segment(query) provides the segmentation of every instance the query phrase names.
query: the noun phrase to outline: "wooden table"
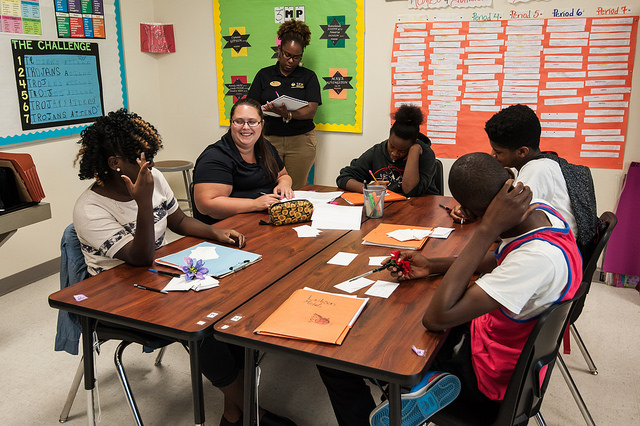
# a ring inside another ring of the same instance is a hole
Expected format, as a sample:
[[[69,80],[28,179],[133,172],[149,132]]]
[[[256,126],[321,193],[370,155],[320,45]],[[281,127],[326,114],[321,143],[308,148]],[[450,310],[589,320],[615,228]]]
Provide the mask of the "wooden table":
[[[268,287],[348,233],[342,230],[325,230],[316,238],[299,238],[290,226],[259,226],[258,221],[268,218],[265,213],[239,214],[220,222],[215,226],[236,229],[247,237],[245,250],[263,255],[262,261],[220,280],[220,286],[214,289],[198,292],[172,292],[164,294],[134,288],[133,283],[161,289],[170,281],[169,277],[149,272],[146,267],[135,267],[124,264],[49,295],[50,306],[80,315],[83,330],[84,380],[88,398],[88,411],[89,423],[93,425],[93,391],[95,382],[92,351],[91,331],[96,320],[101,320],[160,335],[167,338],[187,342],[189,346],[195,424],[204,424],[203,390],[199,364],[199,342],[213,333],[212,327],[217,320],[256,296]],[[176,252],[200,243],[201,239],[184,237],[156,251],[156,258]],[[88,298],[79,302],[73,297],[81,293]]]
[[[254,414],[255,374],[251,366],[255,365],[255,350],[279,351],[310,359],[320,364],[365,376],[379,378],[390,383],[390,408],[391,424],[400,426],[400,387],[414,385],[420,380],[445,337],[444,333],[427,332],[421,324],[421,319],[442,276],[402,283],[388,299],[372,297],[341,346],[253,334],[254,330],[297,289],[307,286],[320,290],[342,293],[332,286],[372,269],[368,264],[369,256],[389,255],[390,248],[361,245],[363,237],[381,222],[420,226],[443,226],[456,228],[448,239],[428,239],[421,253],[432,257],[458,254],[470,238],[473,225],[454,225],[448,214],[439,204],[454,205],[452,198],[437,196],[426,196],[386,205],[383,219],[370,219],[364,222],[360,231],[352,231],[337,240],[261,293],[257,298],[252,299],[217,322],[214,328],[217,339],[246,347],[244,424],[249,425]],[[327,264],[328,260],[340,251],[360,254],[348,267]],[[394,281],[389,272],[385,271],[367,278]],[[426,357],[419,357],[411,349],[412,345],[425,350]],[[365,298],[366,287],[354,294]]]

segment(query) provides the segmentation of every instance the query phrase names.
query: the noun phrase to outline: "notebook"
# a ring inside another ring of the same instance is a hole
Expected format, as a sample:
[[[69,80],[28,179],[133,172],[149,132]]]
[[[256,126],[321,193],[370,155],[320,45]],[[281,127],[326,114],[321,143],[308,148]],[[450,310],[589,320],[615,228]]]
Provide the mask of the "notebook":
[[[219,245],[208,242],[203,242],[182,251],[156,259],[156,263],[179,269],[186,264],[184,258],[187,256],[195,260],[200,259],[204,261],[204,265],[209,271],[209,275],[218,278],[222,278],[228,275],[244,268],[262,259],[262,255],[229,247]]]
[[[302,100],[285,95],[282,95],[272,101],[270,101],[278,106],[284,103],[287,108],[287,110],[292,111],[297,110],[309,104],[307,101]],[[275,117],[281,117],[277,114],[269,111],[264,111],[264,115],[274,116]]]
[[[364,205],[364,197],[362,193],[352,192],[345,192],[340,196],[351,205]],[[400,201],[405,200],[408,198],[398,193],[387,190],[385,194],[385,202],[390,201]]]
[[[297,290],[260,325],[255,329],[253,333],[264,335],[322,342],[341,345],[348,332],[366,305],[368,298],[359,298],[348,295],[324,292],[308,288]]]
[[[366,235],[363,240],[363,244],[366,245],[382,246],[397,249],[418,250],[423,247],[428,238],[428,235],[418,240],[401,241],[387,235],[389,233],[395,231],[413,229],[423,231],[431,231],[434,229],[430,227],[424,227],[405,225],[383,223],[380,224]]]

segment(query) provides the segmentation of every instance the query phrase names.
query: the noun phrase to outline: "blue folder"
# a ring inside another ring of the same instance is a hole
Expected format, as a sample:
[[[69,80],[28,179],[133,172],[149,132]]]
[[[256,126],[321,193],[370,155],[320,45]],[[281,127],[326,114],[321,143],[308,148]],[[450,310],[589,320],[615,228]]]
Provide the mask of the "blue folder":
[[[262,255],[229,247],[219,245],[207,242],[204,242],[176,253],[159,258],[155,260],[156,263],[172,267],[179,269],[186,264],[185,257],[190,255],[192,251],[200,247],[214,247],[219,257],[215,259],[209,259],[204,261],[204,266],[209,270],[209,274],[216,278],[221,278],[244,268],[260,260]],[[199,259],[193,257],[194,263]]]

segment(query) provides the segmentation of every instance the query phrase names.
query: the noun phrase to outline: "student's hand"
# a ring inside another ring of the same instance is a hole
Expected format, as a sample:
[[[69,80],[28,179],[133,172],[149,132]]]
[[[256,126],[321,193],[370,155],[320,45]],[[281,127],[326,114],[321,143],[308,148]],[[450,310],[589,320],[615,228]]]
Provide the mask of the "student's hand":
[[[409,149],[407,156],[407,158],[411,156],[415,156],[419,157],[422,155],[423,151],[422,146],[418,143],[414,143]]]
[[[282,182],[277,185],[274,189],[274,195],[278,196],[281,198],[290,199],[294,198],[295,194],[290,185],[288,182]]]
[[[413,251],[405,251],[401,252],[398,260],[409,260],[411,271],[408,275],[404,275],[398,268],[390,267],[391,275],[395,277],[400,281],[426,277],[432,273],[430,260],[422,255]],[[382,262],[383,264],[388,262],[393,258],[389,257]]]
[[[246,242],[246,239],[244,235],[235,230],[221,229],[211,226],[214,231],[214,236],[217,241],[224,243],[236,245],[240,248],[243,248]]]
[[[259,197],[254,200],[255,202],[256,210],[266,210],[271,205],[280,201],[282,197],[274,194],[266,194]]]
[[[386,188],[389,184],[391,182],[383,180],[382,180],[378,180],[376,181],[372,181],[367,185],[382,186]]]
[[[495,232],[497,237],[504,232],[511,229],[525,220],[535,209],[536,205],[531,205],[531,201],[533,196],[531,189],[520,181],[512,187],[514,180],[508,179],[501,189],[492,200],[485,213],[482,220],[482,225]]]
[[[465,209],[460,205],[456,205],[449,213],[454,222],[459,223],[469,223],[473,222],[478,219],[470,212]]]
[[[140,158],[136,160],[140,168],[135,184],[131,180],[127,175],[121,175],[130,194],[138,205],[145,202],[151,203],[154,187],[153,176],[149,167],[149,163],[145,159],[145,155],[143,152]]]

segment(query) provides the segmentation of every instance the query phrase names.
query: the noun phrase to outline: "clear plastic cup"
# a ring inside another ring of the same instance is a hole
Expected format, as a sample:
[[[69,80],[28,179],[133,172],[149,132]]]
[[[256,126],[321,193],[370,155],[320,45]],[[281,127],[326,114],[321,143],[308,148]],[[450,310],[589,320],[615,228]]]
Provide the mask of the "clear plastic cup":
[[[368,185],[366,189],[363,189],[364,203],[365,215],[370,218],[380,218],[383,216],[384,202],[384,197],[387,189],[383,186],[373,185]]]

